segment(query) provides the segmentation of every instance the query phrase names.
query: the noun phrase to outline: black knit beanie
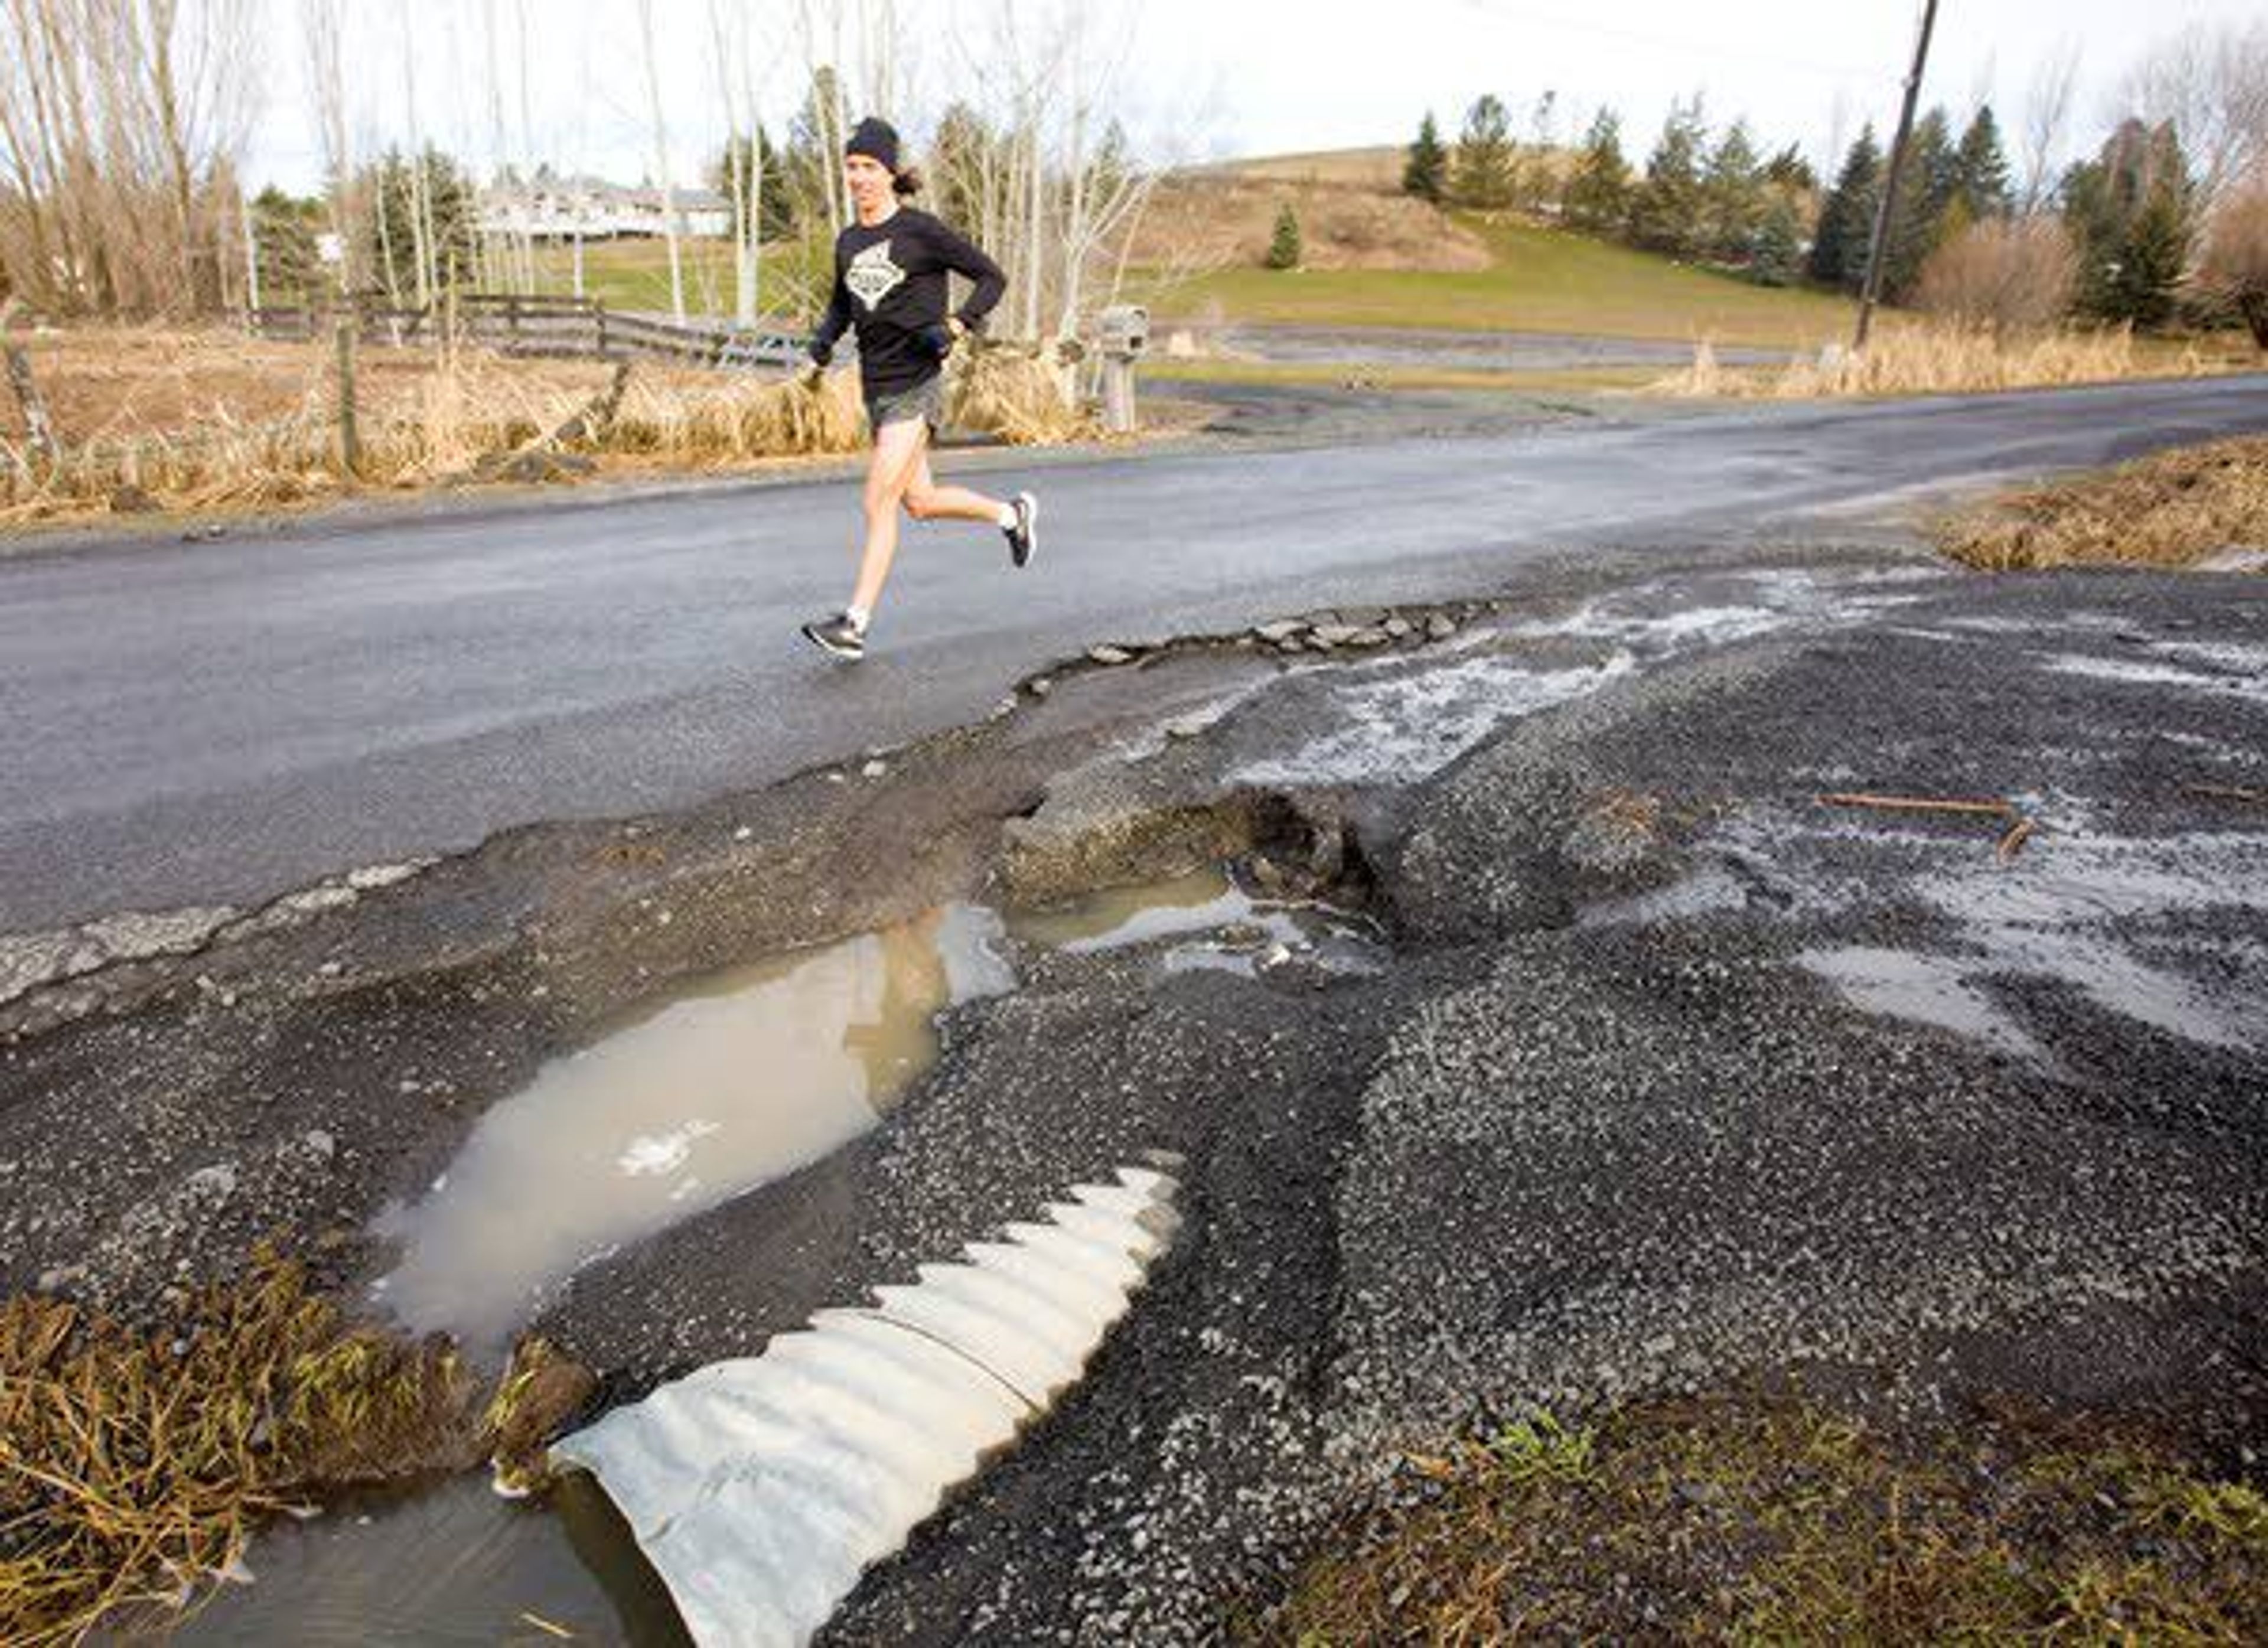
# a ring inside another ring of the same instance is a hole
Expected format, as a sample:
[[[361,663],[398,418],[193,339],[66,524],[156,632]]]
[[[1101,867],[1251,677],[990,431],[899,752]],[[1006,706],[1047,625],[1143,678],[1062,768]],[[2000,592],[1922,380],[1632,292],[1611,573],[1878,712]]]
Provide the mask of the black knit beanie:
[[[879,162],[895,176],[900,170],[900,138],[895,129],[885,121],[871,116],[861,121],[849,136],[845,148],[846,155],[864,155]]]

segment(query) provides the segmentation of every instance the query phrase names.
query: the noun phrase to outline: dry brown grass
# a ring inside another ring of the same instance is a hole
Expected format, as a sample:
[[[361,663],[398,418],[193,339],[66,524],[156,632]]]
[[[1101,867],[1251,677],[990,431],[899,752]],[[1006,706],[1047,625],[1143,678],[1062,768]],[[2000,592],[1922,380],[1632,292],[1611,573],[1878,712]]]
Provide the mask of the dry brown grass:
[[[202,1582],[237,1565],[253,1525],[330,1487],[473,1465],[495,1446],[524,1451],[532,1431],[556,1423],[589,1391],[588,1379],[532,1341],[518,1355],[497,1399],[483,1410],[478,1383],[444,1341],[413,1343],[347,1321],[331,1301],[309,1292],[298,1268],[261,1254],[239,1283],[180,1298],[173,1321],[141,1332],[55,1299],[20,1296],[0,1306],[0,1641],[25,1645],[76,1642],[98,1621],[180,1607]]]
[[[345,489],[338,456],[334,369],[328,345],[269,343],[224,334],[110,327],[45,333],[33,340],[33,367],[64,451],[59,463],[33,460],[11,397],[0,396],[0,528],[101,514],[123,506],[218,514],[282,507],[334,497]],[[598,436],[553,443],[547,438],[603,394],[614,370],[606,361],[521,360],[470,349],[443,352],[364,348],[357,361],[361,487],[410,489],[488,475],[504,456],[540,448],[617,470],[722,472],[770,460],[851,452],[865,434],[855,372],[834,372],[816,390],[793,379],[636,364],[615,417]],[[955,423],[1023,445],[1065,441],[1092,434],[1090,420],[1064,400],[1056,373],[1022,349],[988,347],[957,358],[947,403]]]
[[[260,342],[225,334],[102,328],[40,335],[33,351],[34,369],[64,451],[59,463],[38,462],[25,448],[20,423],[0,424],[0,527],[101,513],[119,505],[225,512],[282,506],[334,496],[342,489],[335,416],[335,379],[328,347]],[[438,352],[364,348],[357,361],[361,486],[411,489],[465,478],[482,461],[538,443],[601,395],[614,370],[606,361],[526,361],[470,349]],[[791,382],[639,364],[615,422],[600,438],[568,442],[563,449],[648,467],[725,468],[762,459],[851,451],[861,434],[856,387],[840,375],[819,395]]]
[[[1296,173],[1279,180],[1226,172],[1179,177],[1160,187],[1145,215],[1129,256],[1133,265],[1204,269],[1263,266],[1279,209],[1289,203],[1300,222],[1304,268],[1317,270],[1350,269],[1475,272],[1491,267],[1490,249],[1479,236],[1421,200],[1361,183],[1314,180]]]
[[[1188,175],[1199,179],[1227,176],[1278,183],[1290,182],[1317,183],[1358,187],[1384,193],[1399,192],[1406,162],[1406,150],[1397,146],[1375,146],[1300,152],[1233,160],[1193,169]]]
[[[1876,333],[1866,350],[1854,352],[1834,344],[1780,368],[1734,369],[1722,366],[1706,340],[1698,345],[1691,366],[1650,384],[1645,393],[1665,397],[1788,400],[1991,392],[2083,385],[2130,379],[2207,375],[2244,364],[2191,345],[2176,349],[2143,344],[2126,331],[2012,333],[1944,322],[1892,323]]]
[[[2146,1445],[2042,1431],[1896,1439],[1801,1402],[1716,1401],[1667,1404],[1616,1414],[1593,1434],[1536,1421],[1414,1465],[1428,1489],[1417,1508],[1375,1519],[1309,1566],[1252,1635],[1306,1648],[1373,1643],[1494,1644],[1521,1640],[1909,1643],[1927,1641],[2257,1642],[2268,1629],[2268,1503],[2253,1486],[2204,1479],[2182,1460]]]
[[[989,431],[1014,445],[1050,445],[1094,438],[1101,432],[1094,418],[1066,396],[1057,368],[1035,348],[1013,344],[988,344],[979,341],[963,346],[952,359],[946,379],[946,407],[949,421],[962,427]]]
[[[2169,451],[2101,473],[2004,495],[1940,522],[1936,536],[1945,552],[1975,567],[1998,570],[2117,562],[2182,566],[2232,546],[2268,548],[2268,437],[2248,437]]]

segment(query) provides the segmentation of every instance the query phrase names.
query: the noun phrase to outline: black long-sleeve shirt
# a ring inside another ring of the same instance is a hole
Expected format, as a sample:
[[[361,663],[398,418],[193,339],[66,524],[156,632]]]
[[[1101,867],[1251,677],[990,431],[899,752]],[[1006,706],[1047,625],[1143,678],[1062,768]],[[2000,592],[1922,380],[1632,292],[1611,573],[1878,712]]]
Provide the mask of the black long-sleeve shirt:
[[[990,256],[929,213],[902,203],[891,216],[877,224],[851,224],[839,234],[836,246],[836,279],[830,305],[813,340],[816,349],[828,351],[847,329],[856,326],[863,388],[869,398],[900,394],[939,372],[943,351],[927,329],[942,327],[946,314],[948,272],[961,274],[976,283],[959,316],[972,329],[980,326],[1005,293],[1006,278]]]

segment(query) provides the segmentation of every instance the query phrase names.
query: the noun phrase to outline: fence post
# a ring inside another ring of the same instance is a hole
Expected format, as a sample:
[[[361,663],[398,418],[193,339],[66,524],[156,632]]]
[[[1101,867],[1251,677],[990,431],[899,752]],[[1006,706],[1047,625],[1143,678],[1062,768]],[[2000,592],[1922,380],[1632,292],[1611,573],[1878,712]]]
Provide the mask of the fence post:
[[[29,453],[52,466],[59,460],[60,452],[46,404],[34,379],[28,353],[22,345],[4,337],[21,302],[13,297],[0,305],[0,346],[4,346],[6,373],[25,422]]]
[[[337,415],[342,475],[346,484],[350,488],[359,474],[360,456],[356,404],[356,345],[357,328],[356,319],[350,314],[338,319],[335,327],[337,372]]]

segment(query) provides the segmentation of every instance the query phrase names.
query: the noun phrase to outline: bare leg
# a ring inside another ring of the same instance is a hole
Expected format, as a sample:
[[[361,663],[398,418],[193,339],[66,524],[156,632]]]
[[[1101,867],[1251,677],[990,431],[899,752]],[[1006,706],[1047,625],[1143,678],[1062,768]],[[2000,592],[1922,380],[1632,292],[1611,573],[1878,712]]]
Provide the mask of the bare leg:
[[[905,511],[917,519],[963,519],[998,526],[1006,505],[1001,502],[963,487],[937,485],[932,474],[925,447],[904,495]]]
[[[898,541],[898,511],[915,475],[924,464],[928,427],[920,419],[886,424],[875,433],[875,445],[863,497],[865,528],[865,544],[851,606],[870,613],[879,600],[892,566]]]

